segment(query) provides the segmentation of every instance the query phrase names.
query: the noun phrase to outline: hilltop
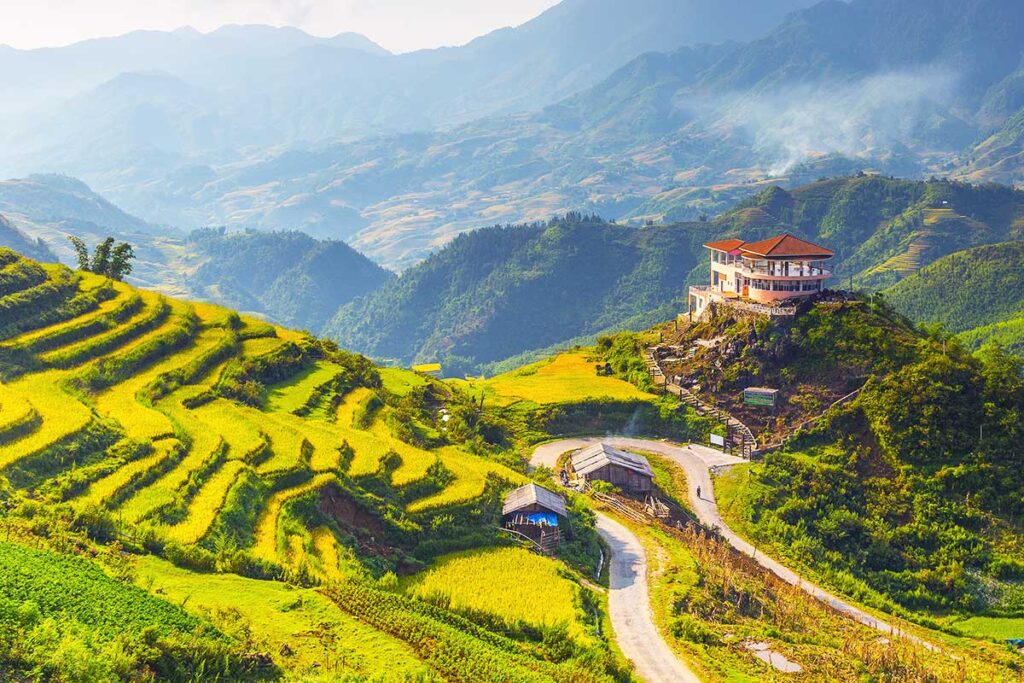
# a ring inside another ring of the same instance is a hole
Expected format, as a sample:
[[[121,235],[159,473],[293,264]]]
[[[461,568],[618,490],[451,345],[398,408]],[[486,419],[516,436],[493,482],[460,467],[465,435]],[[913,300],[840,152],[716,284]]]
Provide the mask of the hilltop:
[[[716,481],[717,502],[729,524],[794,569],[869,605],[920,620],[945,619],[949,625],[982,613],[1011,629],[1024,611],[1024,566],[1020,563],[1024,452],[1020,446],[1022,424],[1017,416],[1024,407],[1024,361],[990,345],[975,353],[941,330],[923,331],[890,307],[885,298],[825,292],[800,306],[797,316],[771,319],[722,307],[691,324],[682,321],[658,328],[660,367],[705,403],[725,410],[751,428],[763,455],[759,461],[731,469]],[[775,408],[744,405],[743,389],[753,386],[780,390]]]
[[[587,338],[610,329],[644,328],[684,307],[684,287],[689,271],[697,267],[703,251],[700,245],[713,234],[707,224],[637,228],[611,224],[594,217],[571,215],[543,224],[487,228],[462,235],[422,263],[410,269],[369,296],[343,307],[323,331],[343,345],[377,358],[395,359],[399,362],[441,362],[448,374],[476,373],[479,367],[578,338]]]

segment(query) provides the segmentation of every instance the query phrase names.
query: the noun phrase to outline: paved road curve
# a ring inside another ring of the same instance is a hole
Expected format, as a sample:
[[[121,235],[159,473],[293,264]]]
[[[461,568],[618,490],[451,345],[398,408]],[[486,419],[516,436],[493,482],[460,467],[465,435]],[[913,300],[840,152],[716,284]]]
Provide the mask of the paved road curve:
[[[715,497],[709,468],[747,462],[741,459],[710,448],[694,444],[682,446],[664,442],[624,437],[596,438],[568,439],[541,445],[534,452],[530,463],[535,466],[545,465],[553,468],[560,454],[601,441],[620,447],[654,452],[670,458],[685,470],[689,487],[690,506],[702,523],[719,531],[723,538],[737,550],[753,557],[762,566],[782,579],[858,622],[885,633],[900,637],[933,651],[938,649],[932,643],[903,631],[848,603],[813,583],[804,580],[797,574],[761,552],[730,529],[720,517]],[[701,487],[701,498],[697,498],[695,489]]]
[[[597,513],[597,530],[611,551],[609,562],[609,612],[617,643],[627,658],[632,662],[639,677],[649,683],[700,683],[700,679],[673,653],[658,631],[653,618],[648,582],[646,553],[639,538],[627,528],[606,515]],[[596,440],[576,439],[542,445],[534,453],[530,463],[534,466],[546,465],[553,468],[560,454],[588,445]]]

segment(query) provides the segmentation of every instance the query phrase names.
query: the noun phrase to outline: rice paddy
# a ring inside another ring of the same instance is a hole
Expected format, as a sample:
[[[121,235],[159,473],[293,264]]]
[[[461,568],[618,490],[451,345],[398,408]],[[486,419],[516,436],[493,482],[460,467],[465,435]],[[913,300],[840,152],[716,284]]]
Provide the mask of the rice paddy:
[[[292,378],[273,387],[268,396],[268,409],[273,412],[281,412],[290,413],[302,407],[308,400],[314,389],[330,380],[342,370],[342,366],[324,361],[316,364],[309,369]]]
[[[13,337],[2,345],[32,360],[0,386],[0,473],[27,492],[59,490],[75,513],[92,515],[104,510],[127,537],[137,530],[163,548],[194,546],[209,554],[227,532],[247,555],[281,568],[302,569],[335,586],[369,576],[341,522],[299,518],[295,503],[334,484],[331,495],[349,495],[354,485],[366,492],[394,491],[387,503],[398,524],[429,526],[431,520],[478,498],[494,475],[514,485],[525,481],[524,475],[455,446],[425,448],[409,444],[392,434],[393,397],[403,397],[429,380],[413,371],[392,369],[381,372],[383,388],[358,387],[346,393],[332,381],[348,367],[319,355],[292,365],[280,360],[302,348],[320,349],[306,335],[236,316],[223,307],[179,302],[86,274],[80,285],[104,292],[85,312]],[[231,607],[246,617],[253,636],[274,643],[287,639],[298,661],[322,662],[327,651],[348,659],[314,673],[406,672],[417,677],[427,671],[405,643],[349,616],[313,591],[296,591],[288,600],[283,585],[219,575],[197,576],[151,557],[142,557],[139,568],[153,576],[154,587],[204,613],[232,594]],[[528,624],[568,624],[572,621],[575,584],[552,573],[557,563],[528,556],[558,586],[542,614],[515,613],[509,618]],[[251,367],[257,373],[270,366],[277,374],[249,400],[223,388],[233,382],[248,388],[239,377]],[[423,583],[432,592],[452,578],[447,563]],[[484,563],[492,575],[500,574],[509,560],[498,554]],[[326,628],[344,635],[344,643],[309,636]],[[444,474],[437,485],[415,488],[438,466]],[[9,287],[33,284],[40,276],[4,279]],[[488,608],[463,594],[465,609]],[[75,484],[72,488],[46,487],[64,477]],[[301,594],[302,608],[292,609],[288,602]],[[46,270],[67,280],[67,270]],[[56,457],[37,458],[53,447]],[[394,457],[386,472],[381,463]],[[313,498],[315,505],[332,497]]]
[[[606,398],[614,400],[653,400],[653,396],[638,389],[630,383],[614,377],[598,376],[594,363],[588,360],[586,352],[572,351],[489,379],[479,380],[450,380],[500,405],[524,401],[540,404],[551,404],[580,401],[590,398]]]
[[[518,622],[535,627],[563,627],[573,639],[584,635],[578,597],[581,587],[563,576],[560,563],[519,548],[499,548],[463,552],[445,556],[434,565],[406,581],[403,586],[405,592],[428,601],[448,606],[457,611],[475,611],[495,615],[512,624]]]

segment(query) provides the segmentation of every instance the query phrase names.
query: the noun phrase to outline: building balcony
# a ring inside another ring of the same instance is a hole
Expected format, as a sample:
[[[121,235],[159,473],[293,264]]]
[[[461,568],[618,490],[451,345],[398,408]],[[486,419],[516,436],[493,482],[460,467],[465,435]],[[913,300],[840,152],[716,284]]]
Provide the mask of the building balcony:
[[[720,272],[739,275],[749,279],[784,280],[803,280],[824,279],[832,277],[832,272],[826,269],[813,267],[766,268],[750,267],[738,264],[712,263],[712,268]]]

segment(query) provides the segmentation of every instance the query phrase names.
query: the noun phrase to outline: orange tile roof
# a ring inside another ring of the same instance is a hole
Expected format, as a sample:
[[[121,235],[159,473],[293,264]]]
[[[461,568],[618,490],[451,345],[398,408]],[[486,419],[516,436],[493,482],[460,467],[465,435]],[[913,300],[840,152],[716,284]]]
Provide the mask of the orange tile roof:
[[[731,251],[740,247],[745,244],[744,240],[736,239],[728,239],[706,243],[704,246],[710,249],[722,251]]]
[[[754,243],[743,243],[742,252],[764,257],[811,257],[828,258],[834,256],[834,252],[828,249],[793,236],[787,233]]]

